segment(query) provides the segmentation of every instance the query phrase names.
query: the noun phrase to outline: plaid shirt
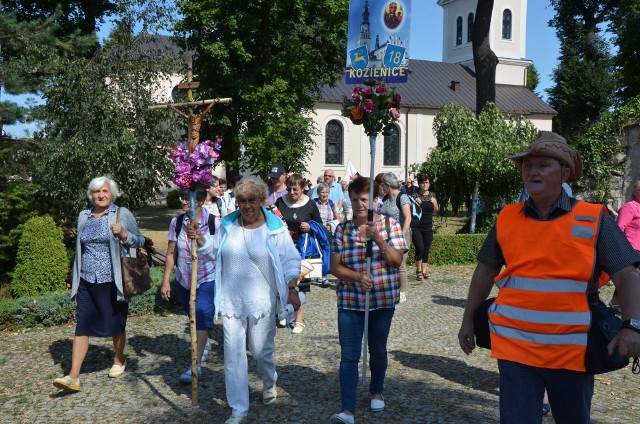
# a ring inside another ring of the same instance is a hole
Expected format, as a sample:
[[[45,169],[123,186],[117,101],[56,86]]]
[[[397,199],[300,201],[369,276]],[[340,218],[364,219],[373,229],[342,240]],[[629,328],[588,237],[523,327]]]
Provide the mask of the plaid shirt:
[[[192,263],[190,251],[190,244],[186,232],[188,226],[190,222],[189,214],[187,213],[184,218],[182,224],[182,229],[179,235],[179,240],[176,240],[175,228],[179,214],[173,218],[170,225],[168,236],[168,241],[177,241],[176,248],[178,253],[174,275],[178,283],[186,289],[190,289],[191,285],[191,273]],[[205,282],[214,281],[215,275],[215,262],[212,256],[203,256],[199,254],[198,261],[198,267],[197,286]],[[209,237],[209,231],[208,220],[209,212],[203,207],[201,217],[199,222],[200,230],[205,237]]]
[[[373,252],[371,270],[373,278],[373,287],[370,293],[370,310],[382,308],[393,308],[399,301],[400,285],[398,268],[389,267],[376,243],[373,243]],[[341,254],[343,265],[357,272],[366,272],[366,241],[362,238],[358,227],[351,221],[347,221],[337,226],[332,245],[332,253]],[[365,292],[359,289],[355,282],[339,280],[337,284],[337,307],[343,309],[361,311],[365,311]],[[376,221],[377,230],[388,243],[390,247],[402,252],[408,251],[408,246],[398,222],[390,217],[390,235],[387,231],[384,219]]]
[[[319,197],[313,200],[315,200],[322,219],[324,225],[327,225],[330,221],[334,220],[334,215],[333,202],[329,199],[327,199],[327,202],[323,204],[320,202]]]

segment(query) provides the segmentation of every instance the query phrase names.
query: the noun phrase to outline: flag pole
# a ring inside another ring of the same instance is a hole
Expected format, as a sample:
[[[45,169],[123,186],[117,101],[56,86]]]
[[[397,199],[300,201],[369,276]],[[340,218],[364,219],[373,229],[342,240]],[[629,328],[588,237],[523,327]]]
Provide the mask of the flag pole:
[[[377,134],[369,136],[370,148],[370,156],[371,160],[370,167],[369,204],[367,221],[373,221],[374,209],[374,182],[375,162],[376,142]],[[363,341],[362,382],[365,386],[367,382],[367,368],[368,346],[369,309],[370,293],[368,290],[365,295],[365,305],[364,328]],[[368,239],[366,246],[366,273],[369,278],[372,278],[372,265],[373,243],[373,239]]]

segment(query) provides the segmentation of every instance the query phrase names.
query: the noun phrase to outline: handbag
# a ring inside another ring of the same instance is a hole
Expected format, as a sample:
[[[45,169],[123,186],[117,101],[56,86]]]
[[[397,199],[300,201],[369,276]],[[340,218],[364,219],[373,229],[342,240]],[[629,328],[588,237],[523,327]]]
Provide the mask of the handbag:
[[[143,293],[150,289],[154,284],[151,278],[149,264],[146,257],[142,253],[141,249],[137,249],[136,258],[122,256],[122,248],[120,242],[118,244],[121,258],[122,280],[123,290],[125,297],[132,297]],[[116,216],[116,224],[119,220],[120,208],[118,208]]]
[[[473,319],[475,342],[477,346],[482,348],[491,349],[491,344],[489,324],[488,311],[489,307],[493,304],[496,298],[492,297],[484,300],[474,312]]]
[[[587,344],[585,358],[585,369],[588,374],[598,374],[610,372],[626,367],[629,363],[629,359],[621,356],[616,352],[612,355],[608,354],[607,346],[616,335],[621,325],[621,320],[616,315],[614,310],[601,302],[596,294],[589,294],[589,305],[592,315],[591,325],[587,337]]]
[[[302,258],[309,262],[314,268],[306,275],[306,278],[313,279],[322,278],[322,270],[323,260],[321,250],[318,243],[317,239],[313,236],[312,238],[316,245],[317,251],[320,252],[320,257],[314,258]],[[304,240],[303,252],[307,252],[307,244],[309,241],[309,233],[304,233],[305,241]]]

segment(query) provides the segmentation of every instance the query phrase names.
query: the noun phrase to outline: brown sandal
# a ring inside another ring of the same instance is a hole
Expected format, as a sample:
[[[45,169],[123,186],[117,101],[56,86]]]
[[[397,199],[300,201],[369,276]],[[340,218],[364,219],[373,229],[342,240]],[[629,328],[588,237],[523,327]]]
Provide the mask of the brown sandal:
[[[425,277],[423,273],[421,272],[417,272],[416,277],[417,280],[423,280]]]

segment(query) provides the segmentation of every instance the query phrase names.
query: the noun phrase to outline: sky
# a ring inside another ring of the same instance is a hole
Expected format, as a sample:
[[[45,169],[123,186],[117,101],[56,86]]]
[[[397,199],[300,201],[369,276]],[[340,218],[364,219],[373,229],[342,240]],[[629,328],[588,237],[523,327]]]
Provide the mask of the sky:
[[[526,58],[533,62],[540,76],[540,82],[536,91],[546,100],[545,90],[552,85],[551,74],[556,65],[559,54],[559,43],[556,37],[554,29],[548,26],[548,22],[553,16],[553,10],[547,0],[527,0],[527,15]],[[442,60],[443,29],[443,12],[441,7],[437,5],[437,0],[411,0],[410,56],[415,59],[438,61]],[[18,137],[24,136],[25,132],[30,134],[35,128],[35,124],[28,125],[21,124],[3,127],[8,134]],[[14,100],[25,104],[29,99],[25,96],[20,96]],[[104,37],[109,32],[109,28],[101,28],[100,36]],[[13,96],[9,96],[2,92],[2,100],[11,100]],[[32,101],[39,101],[31,96]]]

